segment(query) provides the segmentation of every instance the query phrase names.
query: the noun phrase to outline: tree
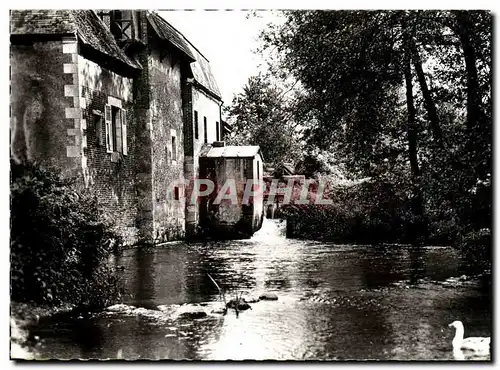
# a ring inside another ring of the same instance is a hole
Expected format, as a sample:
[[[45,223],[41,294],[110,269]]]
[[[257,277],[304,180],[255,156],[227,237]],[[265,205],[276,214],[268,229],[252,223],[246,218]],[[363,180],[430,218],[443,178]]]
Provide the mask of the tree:
[[[279,67],[300,81],[305,92],[301,101],[295,106],[307,107],[316,120],[305,131],[308,144],[335,151],[354,174],[392,181],[407,189],[414,205],[413,212],[418,218],[425,213],[433,217],[440,217],[449,210],[441,209],[444,199],[465,228],[478,228],[479,224],[471,225],[474,204],[483,208],[492,203],[487,196],[477,196],[480,187],[487,188],[491,174],[491,73],[491,16],[488,12],[412,11],[287,11],[285,24],[263,31],[262,38],[265,48],[275,48],[280,55]]]
[[[300,133],[295,122],[289,112],[292,103],[284,87],[280,87],[264,75],[250,77],[242,92],[235,96],[230,107],[226,109],[228,120],[233,126],[233,136],[228,140],[230,144],[239,145],[259,145],[262,151],[264,159],[267,163],[277,164],[285,162],[295,163],[300,153]]]

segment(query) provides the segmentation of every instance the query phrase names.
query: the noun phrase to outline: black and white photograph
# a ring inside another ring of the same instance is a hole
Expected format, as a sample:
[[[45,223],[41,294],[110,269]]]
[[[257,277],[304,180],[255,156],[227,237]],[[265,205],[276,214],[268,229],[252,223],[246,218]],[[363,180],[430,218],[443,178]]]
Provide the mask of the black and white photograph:
[[[137,9],[9,9],[9,131],[8,136],[9,198],[9,345],[11,362],[39,363],[43,360],[172,361],[217,362],[221,361],[438,362],[493,362],[493,114],[492,109],[494,11],[486,9],[167,9],[149,9],[137,2]]]

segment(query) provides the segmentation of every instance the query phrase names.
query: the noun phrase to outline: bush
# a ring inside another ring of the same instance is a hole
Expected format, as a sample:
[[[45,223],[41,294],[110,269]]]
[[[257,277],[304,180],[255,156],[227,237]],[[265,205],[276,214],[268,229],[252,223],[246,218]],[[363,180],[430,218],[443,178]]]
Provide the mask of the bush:
[[[64,178],[58,171],[30,165],[19,165],[11,162],[11,299],[17,302],[28,302],[51,306],[70,303],[78,306],[93,307],[103,306],[115,300],[119,295],[116,275],[106,263],[108,255],[112,252],[110,242],[118,238],[111,230],[111,224],[100,207],[96,198],[84,190],[78,190],[75,179]]]
[[[306,205],[295,204],[283,205],[281,212],[283,217],[287,218],[288,232],[288,237],[306,238],[337,241],[343,243],[367,243],[371,244],[386,242],[409,242],[413,236],[409,226],[415,224],[411,214],[409,200],[396,191],[395,187],[383,182],[373,182],[351,187],[339,187],[334,189],[329,193],[329,197],[332,201],[331,205],[306,204]]]
[[[487,228],[471,231],[462,236],[456,246],[461,253],[462,257],[466,262],[469,268],[475,269],[475,272],[491,271],[492,251],[492,239],[491,230]]]

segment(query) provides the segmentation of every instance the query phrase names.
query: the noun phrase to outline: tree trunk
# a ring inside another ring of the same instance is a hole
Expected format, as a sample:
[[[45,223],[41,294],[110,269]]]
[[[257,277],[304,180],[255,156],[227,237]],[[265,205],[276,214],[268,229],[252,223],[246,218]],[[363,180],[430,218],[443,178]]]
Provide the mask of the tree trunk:
[[[405,73],[406,91],[407,110],[408,112],[408,141],[409,159],[411,168],[412,178],[415,180],[420,177],[420,171],[417,154],[417,146],[416,119],[416,112],[414,104],[413,90],[413,86],[411,72],[411,66],[408,59],[405,63],[405,68],[404,75]]]
[[[403,33],[404,53],[403,67],[406,89],[406,98],[408,117],[407,127],[408,133],[408,141],[409,159],[411,168],[412,178],[414,183],[420,178],[420,170],[418,161],[417,150],[416,116],[416,112],[413,93],[413,83],[411,69],[411,59],[410,40],[410,36],[407,29],[407,25],[405,19],[402,22]]]
[[[421,173],[418,160],[418,141],[416,127],[416,112],[413,94],[413,83],[411,69],[411,54],[410,37],[405,30],[404,37],[404,67],[403,65],[406,89],[406,97],[408,116],[408,120],[407,125],[408,129],[408,149],[412,178],[412,188],[413,198],[411,203],[411,207],[415,220],[411,226],[409,236],[413,243],[417,245],[421,236],[425,236],[425,230],[423,229],[424,221],[423,198],[420,181]],[[407,27],[403,22],[403,30]]]
[[[424,104],[426,109],[433,134],[434,138],[440,146],[443,146],[443,136],[439,121],[435,104],[430,91],[427,84],[420,57],[418,50],[413,40],[409,40],[409,46],[411,49],[411,54],[413,63],[417,76],[424,100]]]
[[[491,120],[486,114],[483,108],[478,76],[476,47],[474,43],[474,24],[468,12],[464,11],[454,11],[456,22],[454,29],[456,34],[459,36],[462,46],[465,64],[467,83],[467,101],[466,105],[467,109],[466,138],[466,155],[471,159],[471,169],[473,172],[473,177],[484,178],[491,172]],[[472,180],[472,186],[475,182],[474,178]]]
[[[468,158],[469,165],[466,171],[469,175],[464,182],[463,187],[467,190],[477,186],[477,179],[489,179],[492,170],[491,141],[491,128],[492,121],[483,109],[478,75],[476,45],[474,41],[476,32],[473,20],[468,11],[451,11],[455,18],[455,22],[452,26],[455,33],[459,38],[462,47],[466,74],[467,99],[466,106],[467,110],[465,144],[464,158]],[[482,191],[482,197],[477,194],[466,214],[464,224],[476,223],[477,227],[492,227],[488,221],[477,222],[478,217],[473,216],[478,209],[482,209],[484,213],[489,215],[484,220],[491,220],[491,214],[492,194],[490,189]]]
[[[474,31],[472,23],[468,16],[466,11],[453,11],[457,22],[455,29],[455,33],[459,36],[463,51],[467,77],[467,126],[468,130],[472,130],[480,124],[480,120],[486,118],[481,108],[481,102],[477,68],[476,65],[476,51],[471,37]]]

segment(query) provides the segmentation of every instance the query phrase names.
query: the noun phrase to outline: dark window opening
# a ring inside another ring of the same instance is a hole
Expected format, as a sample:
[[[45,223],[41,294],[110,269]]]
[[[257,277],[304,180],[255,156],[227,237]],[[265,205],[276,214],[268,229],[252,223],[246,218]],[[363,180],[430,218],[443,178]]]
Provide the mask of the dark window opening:
[[[216,122],[216,141],[220,141],[219,123],[220,122]]]
[[[258,160],[257,163],[257,179],[260,179],[260,164]]]
[[[177,152],[176,141],[176,137],[174,136],[172,136],[172,160],[175,161],[177,160]]]
[[[198,112],[196,111],[194,111],[194,129],[195,139],[197,139],[199,138],[198,121]]]
[[[208,143],[207,121],[207,119],[208,118],[204,117],[204,142],[207,143]]]
[[[180,187],[176,186],[174,188],[174,200],[179,200],[180,198],[179,192],[179,188]]]
[[[112,151],[118,151],[117,134],[118,128],[120,128],[118,120],[119,120],[119,108],[112,106],[112,123],[111,121],[112,128],[111,126],[112,134],[111,138],[112,140]]]

